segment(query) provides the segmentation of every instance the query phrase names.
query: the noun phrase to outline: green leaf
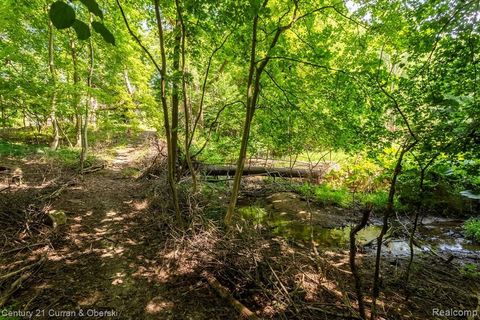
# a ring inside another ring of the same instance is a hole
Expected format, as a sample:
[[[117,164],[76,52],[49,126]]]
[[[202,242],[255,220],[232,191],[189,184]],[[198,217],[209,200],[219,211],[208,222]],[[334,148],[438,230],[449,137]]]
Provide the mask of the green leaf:
[[[53,24],[57,29],[65,29],[70,27],[74,24],[75,20],[75,12],[73,8],[67,4],[61,1],[57,1],[51,5],[49,13],[49,17]]]
[[[110,44],[115,45],[115,39],[113,35],[102,23],[95,21],[91,23],[95,31],[100,34],[107,43],[112,43]]]
[[[89,11],[97,16],[102,19],[103,19],[103,14],[98,4],[95,0],[80,0],[88,9]]]
[[[72,26],[74,29],[77,35],[77,38],[80,40],[87,40],[91,35],[90,29],[88,25],[83,22],[79,20],[75,20],[74,24]]]

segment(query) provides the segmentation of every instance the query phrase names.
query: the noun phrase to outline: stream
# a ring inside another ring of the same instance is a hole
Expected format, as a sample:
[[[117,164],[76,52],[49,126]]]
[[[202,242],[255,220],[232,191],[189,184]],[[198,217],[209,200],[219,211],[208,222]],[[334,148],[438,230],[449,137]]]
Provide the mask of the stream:
[[[290,192],[282,192],[270,195],[265,199],[259,200],[253,203],[240,205],[239,210],[241,216],[257,225],[266,226],[271,234],[302,243],[313,243],[322,248],[331,248],[348,249],[350,229],[360,220],[360,216],[353,216],[351,210],[335,207],[319,208],[309,203],[298,195]],[[414,247],[415,253],[428,252],[433,252],[437,254],[452,255],[458,259],[467,261],[480,261],[480,245],[473,243],[465,238],[462,232],[463,220],[455,220],[430,216],[423,219],[416,233],[416,241],[419,246]],[[392,257],[404,257],[409,255],[408,234],[411,228],[409,221],[397,221],[392,220],[392,226],[385,238],[383,254]],[[379,235],[381,228],[381,221],[375,219],[357,234],[357,243],[363,246],[367,253],[373,253],[376,246],[375,238]]]

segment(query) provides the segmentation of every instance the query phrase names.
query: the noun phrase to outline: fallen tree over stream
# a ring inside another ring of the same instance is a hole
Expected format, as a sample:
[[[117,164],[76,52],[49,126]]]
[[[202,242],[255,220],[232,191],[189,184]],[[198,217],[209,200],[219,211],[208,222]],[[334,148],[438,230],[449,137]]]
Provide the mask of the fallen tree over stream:
[[[243,169],[243,176],[264,176],[288,178],[307,178],[311,180],[319,182],[324,175],[332,169],[330,168],[313,169],[290,167],[279,167],[253,166],[248,166]],[[197,167],[205,176],[233,176],[236,172],[236,166],[230,165],[206,165],[202,164]]]

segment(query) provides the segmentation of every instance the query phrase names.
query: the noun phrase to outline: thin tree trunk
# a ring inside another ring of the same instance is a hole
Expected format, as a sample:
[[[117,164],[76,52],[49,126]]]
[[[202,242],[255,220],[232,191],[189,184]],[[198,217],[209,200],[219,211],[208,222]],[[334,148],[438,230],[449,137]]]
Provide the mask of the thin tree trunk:
[[[399,174],[401,173],[403,157],[408,151],[416,145],[417,141],[416,140],[412,143],[402,146],[402,147],[395,166],[391,181],[387,205],[385,213],[383,219],[383,223],[381,231],[377,239],[377,246],[376,255],[374,276],[372,294],[372,307],[371,320],[376,319],[376,300],[378,299],[380,292],[381,279],[380,278],[380,271],[381,253],[383,242],[383,238],[388,230],[389,226],[389,219],[394,211],[394,201],[396,189],[396,184]]]
[[[178,141],[179,107],[179,92],[178,79],[174,78],[172,82],[172,97],[171,102],[172,108],[171,113],[172,121],[171,132],[172,152],[172,156],[174,163],[174,176],[177,182],[179,178],[177,171],[178,153]],[[175,36],[174,39],[173,62],[173,69],[175,73],[180,72],[180,48],[182,39],[181,28],[181,24],[177,14],[177,18],[175,22],[175,26],[173,30]]]
[[[224,221],[227,226],[231,225],[231,223],[236,205],[237,200],[240,187],[241,179],[245,163],[247,149],[251,123],[253,117],[255,104],[254,99],[256,90],[254,84],[255,66],[257,38],[257,29],[259,16],[258,13],[254,16],[252,36],[250,62],[249,73],[247,85],[247,97],[246,106],[247,110],[240,148],[239,156],[237,162],[237,168],[234,179],[228,210]]]
[[[51,149],[56,150],[59,145],[60,132],[59,131],[56,113],[56,76],[54,60],[54,44],[53,25],[51,21],[49,21],[49,44],[48,48],[49,62],[49,67],[51,75],[51,79],[52,93],[50,103],[51,108],[51,112],[50,116],[52,124],[53,134],[52,140],[50,145]]]
[[[172,194],[172,200],[178,223],[183,227],[183,221],[181,215],[178,198],[178,194],[175,176],[175,159],[173,158],[174,154],[172,146],[172,134],[169,120],[167,99],[166,96],[166,58],[162,23],[159,6],[159,0],[154,0],[154,4],[156,17],[156,21],[159,35],[159,42],[161,54],[161,70],[160,68],[161,76],[161,102],[164,119],[164,125],[167,142],[167,151],[168,173],[168,180]]]
[[[5,109],[5,106],[3,101],[3,97],[4,96],[0,95],[1,114],[2,120],[2,129],[5,129],[6,127]]]
[[[372,208],[372,206],[368,206],[363,212],[362,218],[359,224],[352,228],[350,234],[350,248],[349,261],[351,270],[354,277],[355,285],[360,317],[363,319],[366,319],[365,307],[363,295],[362,280],[357,268],[356,261],[357,246],[356,245],[356,237],[357,233],[363,229],[366,225],[368,221]]]
[[[82,129],[81,147],[80,166],[81,172],[83,172],[84,166],[87,158],[88,152],[88,124],[89,112],[92,100],[91,90],[92,88],[92,80],[94,69],[94,49],[92,40],[90,37],[89,42],[89,55],[90,61],[89,66],[89,70],[87,78],[87,84],[88,92],[86,102],[85,101],[84,117]]]
[[[70,38],[70,45],[73,68],[73,70],[74,98],[73,105],[75,113],[75,131],[76,133],[75,146],[81,146],[82,142],[82,114],[81,110],[79,106],[80,102],[80,94],[78,86],[80,79],[78,71],[78,67],[77,54],[75,44],[75,40]]]
[[[184,139],[185,155],[187,165],[192,177],[192,186],[193,192],[196,192],[197,186],[195,170],[192,163],[191,159],[189,143],[190,139],[190,114],[188,104],[186,79],[185,75],[186,71],[186,61],[185,57],[186,55],[185,51],[186,33],[184,21],[183,22],[182,10],[178,0],[176,0],[177,15],[180,22],[181,28],[181,62],[182,82],[183,104],[184,109],[185,131],[185,141]]]
[[[125,69],[123,74],[124,76],[125,83],[127,90],[128,93],[131,97],[134,93],[134,89],[133,86],[132,86],[129,78],[128,71],[129,70]]]
[[[425,188],[424,183],[425,179],[425,175],[429,167],[433,164],[435,160],[441,153],[438,153],[432,157],[429,162],[422,166],[420,160],[417,159],[418,164],[420,169],[419,188],[419,199],[417,209],[415,215],[414,221],[411,232],[409,238],[409,243],[410,255],[409,260],[406,271],[405,277],[406,299],[407,301],[409,297],[408,292],[408,284],[410,277],[410,272],[414,257],[414,238],[418,225],[419,218],[423,210],[422,199],[425,192]]]
[[[257,32],[259,16],[257,12],[253,20],[252,37],[250,59],[249,73],[247,85],[246,114],[239,155],[237,162],[237,169],[235,175],[229,204],[224,222],[228,226],[231,224],[240,188],[241,180],[246,158],[251,125],[256,107],[258,98],[260,91],[260,79],[266,66],[271,58],[271,52],[276,45],[280,36],[283,32],[291,27],[296,20],[297,6],[298,5],[296,1],[292,19],[289,24],[278,27],[271,42],[266,55],[257,65],[256,58]],[[264,0],[262,8],[266,7],[268,0]]]

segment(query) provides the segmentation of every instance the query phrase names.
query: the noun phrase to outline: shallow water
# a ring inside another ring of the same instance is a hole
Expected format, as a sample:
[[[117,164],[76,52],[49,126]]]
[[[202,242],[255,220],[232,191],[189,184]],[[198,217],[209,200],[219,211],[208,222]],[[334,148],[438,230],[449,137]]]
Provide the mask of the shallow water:
[[[320,247],[348,249],[349,245],[349,238],[352,224],[346,216],[343,220],[338,211],[332,218],[332,212],[322,212],[322,210],[315,209],[306,212],[305,204],[303,200],[289,201],[289,208],[275,206],[267,203],[258,203],[254,205],[246,205],[238,209],[244,219],[252,221],[254,224],[266,226],[269,231],[274,235],[301,242],[313,242]],[[415,247],[416,252],[425,252],[430,250],[458,255],[468,255],[480,258],[480,245],[476,245],[465,239],[462,233],[462,220],[449,220],[433,217],[429,217],[419,226],[416,238],[420,240],[421,248]],[[395,256],[405,256],[410,254],[408,239],[396,238],[389,238],[385,243],[384,254]],[[372,224],[367,226],[357,234],[357,243],[372,248],[376,245],[375,239],[380,234],[381,226]],[[299,206],[295,207],[293,202],[298,202]],[[279,203],[276,199],[274,204]]]

